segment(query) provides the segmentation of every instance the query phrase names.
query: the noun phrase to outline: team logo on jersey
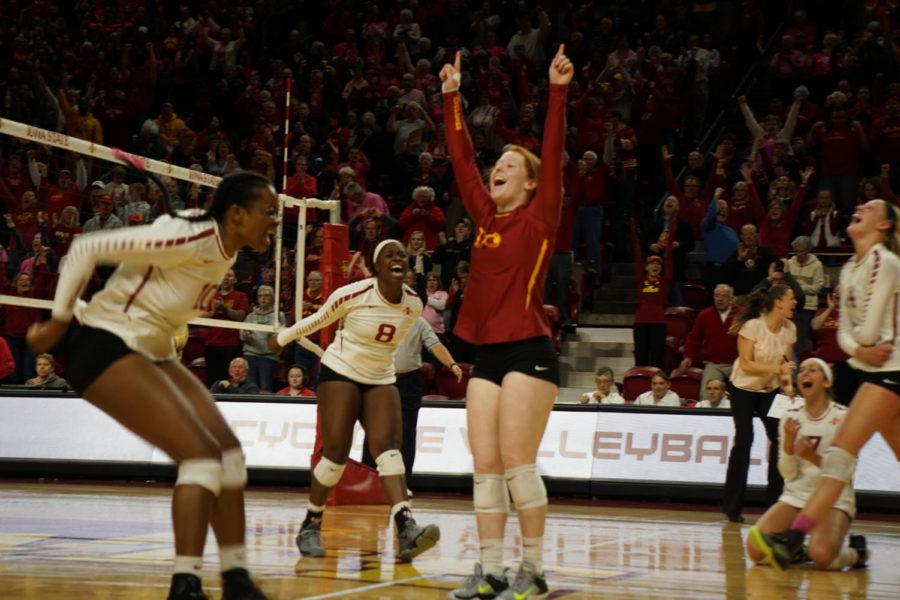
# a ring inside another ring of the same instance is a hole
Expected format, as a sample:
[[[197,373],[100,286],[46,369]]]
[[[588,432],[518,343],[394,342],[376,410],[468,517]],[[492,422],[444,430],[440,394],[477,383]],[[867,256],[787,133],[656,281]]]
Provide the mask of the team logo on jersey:
[[[412,310],[410,307],[406,307],[403,312],[408,316],[412,314]]]
[[[474,248],[487,248],[494,249],[499,247],[502,242],[502,236],[498,233],[494,232],[488,233],[481,227],[479,227],[479,231],[474,244]]]

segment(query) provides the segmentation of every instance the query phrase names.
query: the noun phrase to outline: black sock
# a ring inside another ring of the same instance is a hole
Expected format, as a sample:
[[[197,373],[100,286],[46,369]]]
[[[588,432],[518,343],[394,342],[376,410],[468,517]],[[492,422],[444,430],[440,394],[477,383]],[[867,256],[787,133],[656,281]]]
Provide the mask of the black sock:
[[[791,551],[795,551],[802,547],[806,534],[800,530],[789,529],[784,532],[786,540]]]
[[[320,524],[322,520],[324,512],[323,511],[317,512],[310,510],[308,510],[305,518],[300,528],[305,528],[313,523]]]

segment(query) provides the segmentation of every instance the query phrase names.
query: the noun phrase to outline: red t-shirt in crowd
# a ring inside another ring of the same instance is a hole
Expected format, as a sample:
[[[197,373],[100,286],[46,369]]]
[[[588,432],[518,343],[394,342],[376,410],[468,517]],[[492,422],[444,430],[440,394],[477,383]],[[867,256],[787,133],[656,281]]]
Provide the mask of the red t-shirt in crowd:
[[[543,289],[560,219],[562,192],[562,157],[565,132],[566,86],[551,85],[544,131],[538,187],[531,201],[507,213],[498,213],[475,163],[475,154],[467,129],[460,96],[457,92],[444,94],[444,119],[454,172],[467,211],[473,219],[475,231],[470,274],[466,288],[466,301],[462,305],[454,331],[457,336],[473,344],[489,344],[514,341],[550,335],[550,324],[543,310]]]
[[[315,397],[317,393],[308,388],[303,388],[298,396],[303,397]],[[276,394],[281,395],[290,395],[291,390],[289,386],[276,392]]]
[[[211,346],[239,346],[243,344],[240,339],[239,330],[223,328],[210,328],[207,337],[206,345]],[[241,310],[248,312],[250,309],[249,301],[246,294],[238,290],[234,290],[223,295],[217,293],[216,297],[223,299],[223,307],[233,310]],[[226,319],[224,310],[212,316],[214,318]]]
[[[813,332],[816,343],[815,348],[815,356],[830,363],[845,361],[850,358],[840,347],[837,340],[837,336],[839,324],[839,312],[836,308],[827,319],[821,328]],[[818,317],[825,309],[824,308],[816,313]]]

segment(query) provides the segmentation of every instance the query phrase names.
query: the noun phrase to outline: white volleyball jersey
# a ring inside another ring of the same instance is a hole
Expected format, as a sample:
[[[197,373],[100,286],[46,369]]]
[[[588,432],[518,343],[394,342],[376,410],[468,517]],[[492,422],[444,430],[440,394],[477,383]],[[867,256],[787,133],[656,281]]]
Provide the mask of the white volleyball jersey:
[[[838,340],[840,347],[852,357],[858,347],[890,343],[894,344],[894,349],[889,359],[882,366],[875,366],[850,357],[849,362],[854,368],[870,372],[900,371],[900,328],[898,324],[900,306],[898,292],[900,281],[900,259],[881,244],[877,244],[858,262],[854,256],[845,264],[840,274],[840,302]]]
[[[398,347],[422,313],[423,305],[417,294],[404,284],[402,300],[397,305],[388,301],[379,293],[375,278],[370,278],[344,286],[334,291],[318,311],[279,333],[278,342],[283,346],[293,340],[325,327],[336,320],[341,320],[334,339],[325,351],[321,363],[334,371],[359,383],[373,385],[387,385],[395,382],[394,356]]]
[[[222,244],[217,223],[213,219],[196,222],[164,215],[151,224],[83,235],[75,240],[65,258],[56,293],[53,317],[68,322],[74,314],[82,324],[108,331],[120,337],[130,348],[154,361],[173,360],[176,356],[173,339],[177,331],[189,321],[212,308],[212,302],[219,284],[236,258],[227,256]],[[77,301],[91,277],[96,264],[120,264],[104,288],[86,304]]]
[[[831,446],[835,435],[847,412],[848,408],[830,401],[828,407],[822,415],[817,418],[812,418],[803,406],[787,410],[781,420],[779,427],[779,440],[783,440],[786,419],[793,418],[801,424],[796,438],[805,437],[809,439],[820,457],[824,454],[825,450]],[[802,508],[815,489],[821,472],[819,467],[795,454],[789,455],[784,452],[784,448],[780,445],[779,460],[779,470],[785,480],[783,493],[780,500],[792,506]],[[848,513],[851,517],[855,515],[855,496],[852,484],[844,487],[834,506]]]

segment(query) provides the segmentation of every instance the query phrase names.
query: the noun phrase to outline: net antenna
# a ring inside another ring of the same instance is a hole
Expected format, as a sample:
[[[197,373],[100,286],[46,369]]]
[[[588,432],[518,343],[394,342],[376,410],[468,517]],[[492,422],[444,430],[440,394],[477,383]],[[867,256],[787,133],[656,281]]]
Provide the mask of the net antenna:
[[[0,133],[21,140],[58,148],[74,153],[129,166],[140,171],[160,187],[165,201],[169,198],[164,186],[156,176],[161,175],[177,180],[210,188],[216,188],[222,178],[195,170],[152,159],[56,132],[47,130],[0,117]],[[299,321],[303,313],[303,284],[305,280],[305,248],[306,208],[329,210],[331,223],[340,223],[340,201],[309,198],[298,199],[279,193],[278,198],[278,210],[279,224],[275,242],[275,325],[266,325],[231,321],[222,319],[198,318],[191,321],[191,325],[276,333],[283,324],[278,322],[278,316],[281,311],[280,284],[282,256],[282,225],[285,207],[299,207],[296,260],[295,314]],[[0,303],[49,310],[53,308],[53,301],[47,300],[0,294]],[[304,337],[298,341],[303,347],[321,356],[323,352],[322,348]]]

